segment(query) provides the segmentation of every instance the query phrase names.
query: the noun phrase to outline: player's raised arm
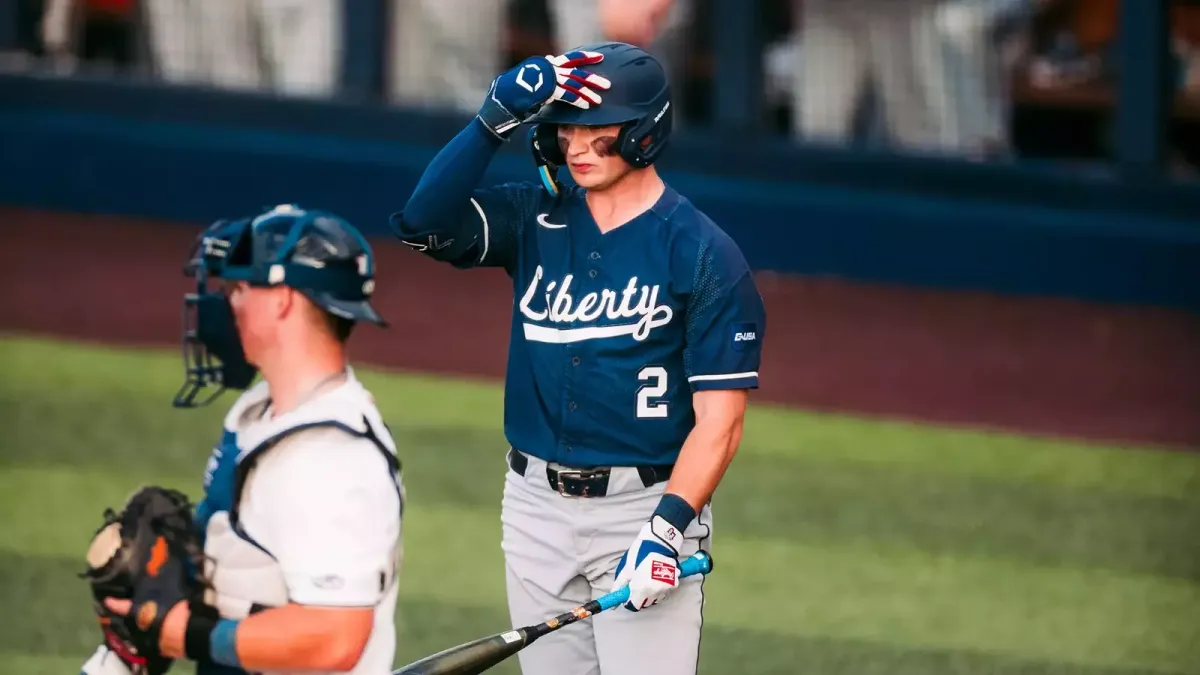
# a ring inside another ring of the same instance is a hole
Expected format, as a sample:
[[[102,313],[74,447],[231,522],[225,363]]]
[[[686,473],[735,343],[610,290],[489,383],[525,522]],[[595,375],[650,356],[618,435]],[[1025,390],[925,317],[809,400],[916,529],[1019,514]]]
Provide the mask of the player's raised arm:
[[[497,149],[525,122],[551,101],[560,101],[585,109],[601,104],[600,92],[610,86],[607,80],[578,67],[601,62],[603,55],[592,52],[570,52],[561,56],[531,57],[494,80],[476,117],[433,158],[403,210],[390,218],[391,229],[404,243],[434,258],[461,267],[488,266],[509,267],[513,261],[516,237],[525,216],[532,218],[541,190],[533,185],[500,186],[486,191],[476,189]]]

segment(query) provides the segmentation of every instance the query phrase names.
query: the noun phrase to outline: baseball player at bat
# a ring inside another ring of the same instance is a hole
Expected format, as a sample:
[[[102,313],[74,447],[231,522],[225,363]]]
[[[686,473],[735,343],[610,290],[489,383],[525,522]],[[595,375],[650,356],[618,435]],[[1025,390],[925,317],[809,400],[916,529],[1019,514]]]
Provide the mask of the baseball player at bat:
[[[629,584],[628,611],[607,611],[518,652],[525,675],[656,673],[674,675],[696,672],[704,602],[700,575],[681,580],[678,561],[710,546],[712,518],[709,500],[739,446],[748,391],[757,387],[765,323],[763,303],[745,259],[729,236],[658,176],[653,164],[667,144],[672,126],[670,89],[661,63],[643,50],[621,42],[583,46],[562,55],[529,58],[493,80],[477,116],[432,161],[405,207],[390,220],[395,234],[413,249],[459,268],[500,267],[510,275],[515,292],[505,390],[504,429],[510,447],[501,516],[511,625],[532,625]],[[493,155],[524,122],[531,122],[532,148],[542,181],[478,188]],[[556,172],[565,165],[576,185],[560,184]]]
[[[369,302],[374,288],[374,257],[365,239],[351,224],[332,214],[283,205],[255,217],[214,223],[201,236],[186,269],[196,278],[197,292],[186,297],[184,347],[187,381],[175,399],[176,407],[203,406],[226,389],[244,390],[225,417],[224,429],[204,472],[204,498],[193,511],[180,494],[152,487],[135,494],[119,516],[109,511],[88,552],[88,577],[106,642],[83,666],[83,675],[161,675],[178,658],[196,661],[198,675],[271,674],[290,672],[376,674],[390,672],[395,652],[395,615],[404,493],[395,445],[373,399],[348,364],[344,345],[358,322],[387,325]]]

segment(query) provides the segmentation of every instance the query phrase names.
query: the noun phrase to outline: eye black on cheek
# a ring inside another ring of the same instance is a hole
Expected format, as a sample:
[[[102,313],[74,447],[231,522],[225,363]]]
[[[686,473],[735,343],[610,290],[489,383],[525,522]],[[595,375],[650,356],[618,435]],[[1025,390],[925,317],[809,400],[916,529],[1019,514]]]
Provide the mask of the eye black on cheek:
[[[591,144],[592,149],[599,157],[606,157],[616,154],[617,137],[613,136],[603,136],[593,140]]]

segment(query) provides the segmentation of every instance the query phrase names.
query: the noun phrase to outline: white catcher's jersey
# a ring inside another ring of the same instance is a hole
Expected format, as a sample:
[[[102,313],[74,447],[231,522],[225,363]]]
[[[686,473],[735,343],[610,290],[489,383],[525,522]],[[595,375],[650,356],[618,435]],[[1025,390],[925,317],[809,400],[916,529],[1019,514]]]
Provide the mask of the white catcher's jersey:
[[[375,607],[373,633],[352,675],[389,675],[394,661],[397,578],[402,557],[401,524],[404,494],[394,442],[371,396],[348,369],[348,381],[288,413],[272,419],[267,385],[262,383],[241,395],[226,417],[224,438],[209,462],[201,521],[205,526],[206,577],[215,590],[206,597],[227,618],[241,619],[261,609],[293,602],[304,605]],[[130,670],[102,644],[82,667],[82,675],[131,675]],[[236,471],[224,471],[219,466],[236,454]]]
[[[401,524],[404,496],[394,442],[369,393],[348,369],[348,381],[275,418],[271,415],[269,390],[264,382],[241,395],[226,418],[225,429],[236,433],[237,467],[233,474],[233,508],[212,514],[205,529],[206,576],[215,590],[207,599],[227,618],[242,618],[258,610],[291,602],[318,607],[375,607],[374,630],[357,665],[350,673],[357,675],[390,674],[394,659],[397,580],[402,557]]]

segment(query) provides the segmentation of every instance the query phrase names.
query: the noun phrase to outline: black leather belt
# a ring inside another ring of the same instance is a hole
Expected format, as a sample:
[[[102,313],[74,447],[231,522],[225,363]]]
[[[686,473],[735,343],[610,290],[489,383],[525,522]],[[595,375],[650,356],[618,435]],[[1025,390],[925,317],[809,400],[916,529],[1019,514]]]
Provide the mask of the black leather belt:
[[[557,470],[547,465],[546,473],[550,488],[564,496],[585,497],[603,497],[607,492],[612,468]],[[643,484],[647,488],[670,478],[674,465],[647,465],[635,467]],[[525,455],[513,448],[508,453],[508,463],[511,469],[521,476],[525,476],[529,462]]]

